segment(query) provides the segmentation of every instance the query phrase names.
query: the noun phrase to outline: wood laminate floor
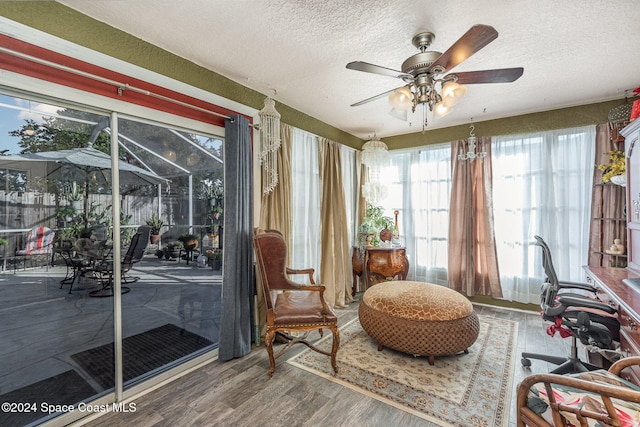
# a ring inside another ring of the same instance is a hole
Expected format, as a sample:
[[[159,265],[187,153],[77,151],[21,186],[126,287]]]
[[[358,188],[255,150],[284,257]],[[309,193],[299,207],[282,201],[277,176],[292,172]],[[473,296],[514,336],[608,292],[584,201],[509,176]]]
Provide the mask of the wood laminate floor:
[[[132,399],[137,411],[128,413],[110,413],[84,424],[93,427],[134,426],[139,427],[162,426],[362,426],[431,426],[435,425],[413,415],[286,363],[287,358],[307,347],[303,346],[294,347],[278,361],[275,376],[270,379],[267,373],[269,363],[264,346],[258,346],[247,356],[224,363],[215,361],[142,396]],[[522,368],[519,355],[523,351],[563,355],[568,355],[570,341],[559,337],[551,338],[544,332],[548,325],[535,313],[476,305],[477,312],[482,315],[506,318],[519,322],[518,353],[514,375],[514,392],[511,398],[509,427],[515,426],[515,388],[522,379],[532,373],[549,372],[554,366],[533,359],[531,368]],[[358,301],[339,311],[341,325],[357,316]]]

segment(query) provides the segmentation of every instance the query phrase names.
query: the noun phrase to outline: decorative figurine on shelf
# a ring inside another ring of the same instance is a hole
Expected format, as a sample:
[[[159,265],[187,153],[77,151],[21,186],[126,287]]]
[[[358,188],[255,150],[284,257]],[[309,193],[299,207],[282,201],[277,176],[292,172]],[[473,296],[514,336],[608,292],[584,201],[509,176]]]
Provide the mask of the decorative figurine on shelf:
[[[625,249],[624,245],[621,244],[621,240],[616,238],[613,244],[608,250],[604,251],[609,254],[618,255],[623,254]]]
[[[394,214],[395,218],[395,222],[392,240],[392,246],[396,247],[400,247],[401,245],[400,237],[399,232],[398,219],[399,211],[395,209]]]

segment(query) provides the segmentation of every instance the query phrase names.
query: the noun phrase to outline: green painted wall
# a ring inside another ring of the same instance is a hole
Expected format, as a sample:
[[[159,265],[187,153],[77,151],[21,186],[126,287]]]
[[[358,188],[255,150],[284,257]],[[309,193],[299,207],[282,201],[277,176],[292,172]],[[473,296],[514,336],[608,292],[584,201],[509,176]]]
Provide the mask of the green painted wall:
[[[493,136],[518,134],[591,125],[607,122],[608,111],[621,104],[623,99],[611,101],[561,109],[481,122],[474,122],[476,136]],[[469,134],[469,124],[464,125],[427,131],[425,134],[417,133],[384,138],[384,141],[390,149],[398,149],[452,141],[467,138]]]
[[[265,95],[247,88],[233,81],[141,40],[53,1],[0,1],[0,15],[64,39],[161,74],[254,108],[261,109]],[[474,122],[476,136],[517,134],[595,124],[607,122],[607,113],[612,107],[620,104],[622,100],[613,101],[494,120]],[[278,102],[277,107],[285,123],[355,148],[360,148],[365,141]],[[469,133],[469,124],[449,128],[428,130],[424,135],[420,132],[383,138],[391,150],[451,141],[466,138]]]

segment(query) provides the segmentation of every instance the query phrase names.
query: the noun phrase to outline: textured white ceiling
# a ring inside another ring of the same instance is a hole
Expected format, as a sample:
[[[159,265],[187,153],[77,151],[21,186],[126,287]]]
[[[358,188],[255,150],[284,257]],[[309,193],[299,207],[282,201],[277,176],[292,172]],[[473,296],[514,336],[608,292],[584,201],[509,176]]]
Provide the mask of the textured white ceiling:
[[[349,107],[353,103],[402,85],[401,80],[345,69],[347,62],[359,60],[399,70],[404,59],[418,52],[410,42],[417,32],[430,31],[437,35],[429,50],[443,52],[475,24],[489,24],[499,32],[498,38],[454,69],[458,72],[524,66],[524,75],[515,83],[470,85],[468,94],[450,115],[429,124],[430,129],[529,113],[622,98],[626,90],[640,87],[640,0],[598,0],[569,1],[553,0],[451,0],[447,1],[411,0],[289,0],[134,0],[61,0],[63,4],[194,62],[264,94],[272,96],[278,101],[356,136],[366,138],[376,133],[382,137],[421,131],[422,114],[416,113],[406,123],[389,115],[390,106],[384,98],[359,107]]]

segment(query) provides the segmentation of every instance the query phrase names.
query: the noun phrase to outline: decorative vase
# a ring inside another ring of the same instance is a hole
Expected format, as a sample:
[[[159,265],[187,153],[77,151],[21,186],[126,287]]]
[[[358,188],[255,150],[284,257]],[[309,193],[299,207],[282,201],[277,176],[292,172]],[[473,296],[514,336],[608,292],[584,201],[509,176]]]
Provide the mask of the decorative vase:
[[[150,244],[158,244],[158,243],[160,240],[160,235],[158,234],[151,234],[150,237]]]
[[[83,211],[84,207],[84,204],[82,200],[72,200],[71,203],[72,208],[76,210],[77,211]]]
[[[610,178],[611,182],[617,185],[624,187],[626,187],[626,181],[627,183],[626,176],[627,175],[618,175]]]
[[[384,242],[389,241],[392,239],[393,235],[392,231],[389,229],[385,227],[380,233],[380,240]]]

